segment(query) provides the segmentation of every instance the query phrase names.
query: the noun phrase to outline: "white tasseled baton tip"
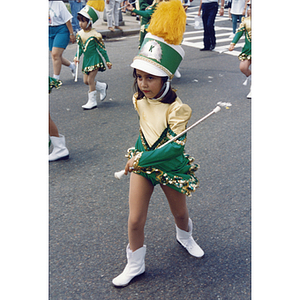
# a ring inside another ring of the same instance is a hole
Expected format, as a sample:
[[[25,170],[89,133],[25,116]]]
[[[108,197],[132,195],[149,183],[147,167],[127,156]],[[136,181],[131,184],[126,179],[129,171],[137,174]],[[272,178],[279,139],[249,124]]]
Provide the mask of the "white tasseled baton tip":
[[[122,179],[120,178],[124,175],[125,171],[126,170],[122,170],[118,172],[116,172],[114,173],[114,177],[118,179]]]

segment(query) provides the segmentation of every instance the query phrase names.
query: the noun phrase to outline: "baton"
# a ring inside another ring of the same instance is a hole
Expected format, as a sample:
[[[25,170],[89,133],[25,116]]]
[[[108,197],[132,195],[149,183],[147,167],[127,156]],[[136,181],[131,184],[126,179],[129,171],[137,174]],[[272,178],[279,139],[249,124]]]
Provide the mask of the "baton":
[[[78,70],[79,62],[76,63],[76,67],[75,80],[73,81],[77,82],[78,76]],[[76,56],[78,60],[79,52],[79,45],[77,45],[77,49]]]
[[[128,6],[128,4],[134,4],[138,1],[137,0],[133,2],[130,2],[126,5],[122,7],[121,7],[117,10],[120,10]]]

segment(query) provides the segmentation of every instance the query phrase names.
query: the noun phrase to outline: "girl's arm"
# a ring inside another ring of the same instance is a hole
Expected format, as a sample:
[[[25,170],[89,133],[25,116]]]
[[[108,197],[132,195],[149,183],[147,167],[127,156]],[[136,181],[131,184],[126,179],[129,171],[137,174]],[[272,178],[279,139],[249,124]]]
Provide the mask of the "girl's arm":
[[[128,4],[127,7],[128,10],[133,12],[143,17],[149,17],[153,14],[155,9],[139,10],[135,9],[132,5],[133,4]]]
[[[174,159],[180,155],[184,153],[184,146],[176,143],[177,142],[173,142],[159,149],[158,148],[154,150],[150,151],[139,152],[134,156],[129,159],[125,167],[125,175],[129,171],[130,173],[130,168],[134,168],[136,171],[140,168],[151,167],[159,167],[160,164],[168,164],[168,162]]]
[[[74,58],[74,61],[75,63],[79,62],[80,58],[83,53],[83,51],[82,42],[80,37],[77,33],[76,41],[79,47],[79,53],[77,53],[77,50]]]
[[[246,29],[245,26],[244,22],[242,20],[242,22],[231,43],[229,47],[229,51],[231,51],[235,48],[234,47],[239,40],[242,36]]]
[[[97,46],[96,44],[97,49],[101,54],[105,60],[108,68],[111,69],[112,65],[112,63],[111,63],[107,54],[107,53],[104,42],[103,43],[102,37],[101,35],[101,37],[97,37]]]
[[[173,142],[172,142],[167,145],[160,148],[156,148],[155,150],[141,152],[136,155],[133,163],[133,167],[146,167],[155,166],[170,161],[183,154],[186,138],[186,134],[185,134]],[[191,116],[191,109],[188,105],[184,104],[178,104],[178,102],[174,102],[170,106],[168,114],[168,121],[169,127],[167,136],[170,139],[184,131]]]

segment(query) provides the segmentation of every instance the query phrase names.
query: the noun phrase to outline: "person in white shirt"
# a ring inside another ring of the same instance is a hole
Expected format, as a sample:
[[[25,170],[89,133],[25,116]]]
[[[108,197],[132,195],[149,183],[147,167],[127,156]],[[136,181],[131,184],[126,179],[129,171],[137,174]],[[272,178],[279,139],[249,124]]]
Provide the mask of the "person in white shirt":
[[[63,1],[49,1],[49,49],[51,54],[54,72],[53,77],[58,80],[60,79],[61,66],[64,65],[70,68],[74,77],[75,75],[75,64],[62,57],[63,53],[69,42],[75,43],[76,39],[75,34],[73,30],[71,22],[72,16],[67,9]]]
[[[232,0],[231,9],[232,22],[233,30],[233,34],[230,36],[233,37],[235,36],[237,26],[237,22],[241,22],[243,15],[244,17],[246,12],[247,6],[247,0]]]

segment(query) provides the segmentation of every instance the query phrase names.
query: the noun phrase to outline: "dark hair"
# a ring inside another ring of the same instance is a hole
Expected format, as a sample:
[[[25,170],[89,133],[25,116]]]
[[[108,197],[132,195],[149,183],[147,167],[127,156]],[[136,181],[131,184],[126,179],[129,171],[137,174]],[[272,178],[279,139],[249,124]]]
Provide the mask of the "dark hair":
[[[89,22],[89,19],[79,13],[78,12],[77,17],[78,21],[85,22]]]
[[[171,104],[176,100],[177,96],[176,92],[172,88],[170,83],[170,85],[169,90],[162,100],[159,101],[163,103]],[[144,97],[144,93],[139,89],[137,81],[136,69],[134,69],[133,72],[134,82],[133,86],[134,90],[138,93],[137,98],[138,101]],[[165,77],[161,77],[163,84],[167,82],[168,78],[167,76]]]

